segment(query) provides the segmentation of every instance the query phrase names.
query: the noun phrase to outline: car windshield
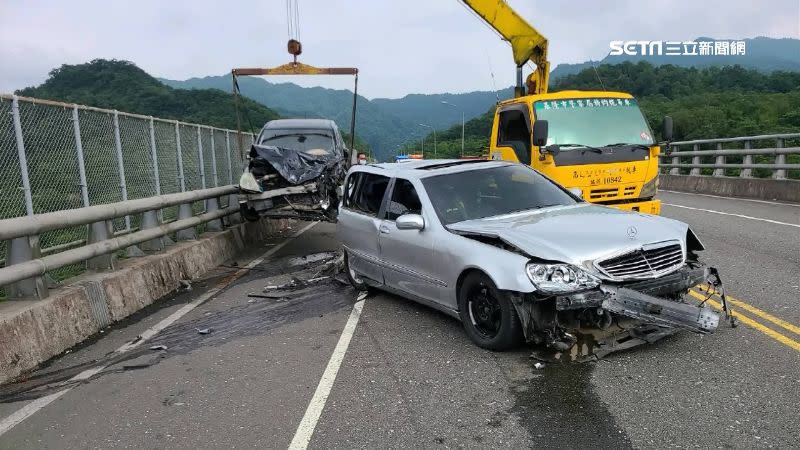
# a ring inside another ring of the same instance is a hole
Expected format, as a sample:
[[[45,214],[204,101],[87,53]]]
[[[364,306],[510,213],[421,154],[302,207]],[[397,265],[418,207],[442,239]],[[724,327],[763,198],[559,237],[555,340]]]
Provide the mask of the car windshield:
[[[312,152],[319,149],[330,151],[334,149],[334,139],[332,135],[322,130],[269,130],[262,133],[259,140],[259,145],[268,145],[296,150],[304,152]]]
[[[534,170],[523,165],[511,165],[493,168],[472,170],[424,178],[422,182],[441,221],[446,225],[465,220],[471,220],[558,205],[571,205],[578,202],[561,188]]]
[[[608,98],[592,98],[590,99],[569,99],[534,102],[534,109],[537,119],[548,120],[548,134],[547,145],[563,145],[562,150],[580,149],[582,147],[600,147],[620,143],[651,146],[654,142],[651,131],[634,99]]]

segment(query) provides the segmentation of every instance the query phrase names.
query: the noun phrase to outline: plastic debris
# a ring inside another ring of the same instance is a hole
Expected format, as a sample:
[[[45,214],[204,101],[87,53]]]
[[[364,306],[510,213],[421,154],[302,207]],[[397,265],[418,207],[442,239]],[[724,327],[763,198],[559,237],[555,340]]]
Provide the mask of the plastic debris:
[[[537,362],[533,364],[535,368],[540,370],[544,368],[545,366],[545,364],[540,362]]]
[[[150,350],[166,350],[169,348],[165,345],[154,345],[150,347]]]
[[[196,331],[199,333],[197,334],[205,335],[211,333],[213,330],[213,328],[209,328],[211,327],[202,329],[196,328]]]

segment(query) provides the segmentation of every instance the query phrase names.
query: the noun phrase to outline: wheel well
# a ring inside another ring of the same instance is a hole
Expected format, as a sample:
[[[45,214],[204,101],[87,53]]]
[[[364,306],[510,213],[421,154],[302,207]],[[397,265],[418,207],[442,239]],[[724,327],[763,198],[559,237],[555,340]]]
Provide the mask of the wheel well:
[[[456,304],[458,307],[458,298],[460,290],[464,280],[469,274],[474,273],[480,273],[492,279],[486,272],[480,269],[476,268],[469,268],[462,271],[457,280],[456,287]]]

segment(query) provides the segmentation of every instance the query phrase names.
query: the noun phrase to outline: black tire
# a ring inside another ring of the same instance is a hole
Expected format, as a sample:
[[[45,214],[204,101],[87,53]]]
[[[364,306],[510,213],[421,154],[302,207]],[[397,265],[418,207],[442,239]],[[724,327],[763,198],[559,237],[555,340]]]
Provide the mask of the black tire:
[[[348,279],[350,283],[356,290],[361,291],[368,291],[368,285],[357,275],[355,271],[350,268],[348,252],[345,249],[344,254],[344,265],[346,274]]]
[[[507,294],[497,289],[495,283],[485,274],[477,271],[468,274],[463,281],[458,293],[459,314],[467,335],[475,344],[483,348],[498,351],[509,350],[521,344],[523,340],[522,328],[516,310]]]

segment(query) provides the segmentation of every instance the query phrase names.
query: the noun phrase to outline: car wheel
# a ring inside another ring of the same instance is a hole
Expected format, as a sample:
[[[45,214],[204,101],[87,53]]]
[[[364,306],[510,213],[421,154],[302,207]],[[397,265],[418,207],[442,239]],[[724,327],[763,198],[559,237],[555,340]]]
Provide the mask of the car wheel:
[[[486,275],[480,272],[471,272],[463,281],[458,293],[459,314],[467,335],[474,343],[483,348],[500,351],[507,350],[519,345],[524,340],[520,322],[515,308],[508,295],[498,290],[492,280]]]
[[[364,281],[355,271],[350,265],[350,260],[347,251],[344,251],[344,264],[347,277],[352,286],[357,290],[362,291],[368,290],[368,285]]]

